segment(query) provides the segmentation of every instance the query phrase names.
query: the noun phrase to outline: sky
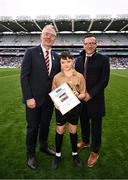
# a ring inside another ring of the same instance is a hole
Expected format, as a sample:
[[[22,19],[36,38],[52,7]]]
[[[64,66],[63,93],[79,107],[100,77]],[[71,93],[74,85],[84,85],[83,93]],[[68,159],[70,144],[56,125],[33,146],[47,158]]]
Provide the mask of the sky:
[[[30,17],[34,18],[37,16],[44,15],[48,15],[54,18],[55,16],[60,15],[70,15],[71,17],[75,17],[75,15],[89,15],[92,17],[96,16],[94,15],[106,14],[114,16],[118,14],[128,14],[128,0],[0,0],[0,16],[13,16],[11,17],[15,18],[18,16],[32,16]]]

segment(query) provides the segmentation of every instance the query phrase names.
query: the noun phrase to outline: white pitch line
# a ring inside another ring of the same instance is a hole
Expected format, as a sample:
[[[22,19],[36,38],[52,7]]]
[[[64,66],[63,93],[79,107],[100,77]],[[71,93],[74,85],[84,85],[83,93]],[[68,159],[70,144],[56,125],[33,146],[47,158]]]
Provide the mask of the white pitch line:
[[[0,78],[4,78],[11,77],[15,77],[19,75],[17,74],[18,75],[14,75],[2,76]]]
[[[116,73],[110,73],[113,75],[121,77],[128,78],[128,76],[126,75],[124,75]]]

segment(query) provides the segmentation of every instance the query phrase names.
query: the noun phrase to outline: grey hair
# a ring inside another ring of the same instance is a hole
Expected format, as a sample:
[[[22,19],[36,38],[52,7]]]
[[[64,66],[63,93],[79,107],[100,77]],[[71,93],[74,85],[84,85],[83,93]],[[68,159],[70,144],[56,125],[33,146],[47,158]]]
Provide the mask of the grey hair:
[[[49,28],[54,30],[56,34],[56,32],[55,28],[52,24],[48,24],[43,27],[42,32],[46,29]]]

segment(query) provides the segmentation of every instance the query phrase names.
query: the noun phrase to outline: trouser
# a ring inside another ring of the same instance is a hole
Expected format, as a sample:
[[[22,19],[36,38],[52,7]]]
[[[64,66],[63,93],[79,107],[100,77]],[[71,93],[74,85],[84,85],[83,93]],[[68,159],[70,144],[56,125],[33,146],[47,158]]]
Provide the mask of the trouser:
[[[90,145],[90,150],[96,153],[98,153],[100,148],[101,142],[102,126],[102,117],[93,117],[89,118],[87,110],[87,104],[84,102],[83,104],[81,113],[80,118],[81,131],[82,139],[86,144],[90,143],[91,147]]]
[[[46,149],[48,145],[48,136],[50,123],[53,111],[53,104],[49,102],[49,103],[47,102],[42,105],[42,106],[31,109],[26,107],[26,117],[27,123],[26,134],[26,138],[27,154],[28,156],[35,155],[35,151],[37,140],[38,135],[39,135],[40,149]]]

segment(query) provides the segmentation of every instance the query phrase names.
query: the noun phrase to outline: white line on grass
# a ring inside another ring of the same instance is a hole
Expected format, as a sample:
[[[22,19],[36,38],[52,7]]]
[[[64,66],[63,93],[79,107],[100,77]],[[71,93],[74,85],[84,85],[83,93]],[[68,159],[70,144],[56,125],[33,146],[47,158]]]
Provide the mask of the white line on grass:
[[[110,73],[113,75],[121,77],[128,78],[128,76],[126,75],[124,75],[116,73]]]
[[[0,78],[4,78],[11,77],[15,77],[19,75],[9,75],[7,76],[1,76]]]

